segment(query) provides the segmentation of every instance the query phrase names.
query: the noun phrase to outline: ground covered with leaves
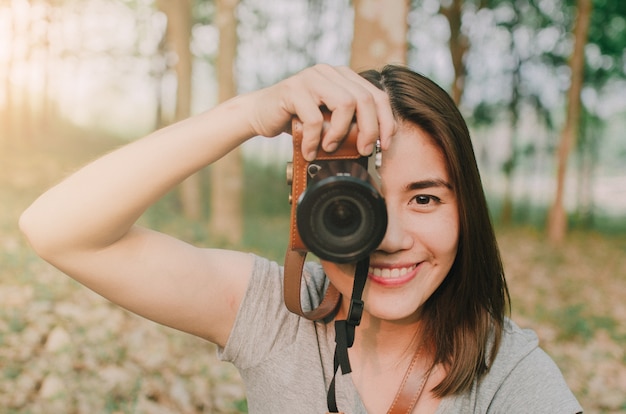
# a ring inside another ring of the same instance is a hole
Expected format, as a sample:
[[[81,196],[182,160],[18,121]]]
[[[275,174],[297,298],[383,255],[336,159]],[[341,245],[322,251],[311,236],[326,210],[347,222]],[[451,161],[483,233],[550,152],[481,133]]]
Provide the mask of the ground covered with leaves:
[[[194,337],[162,327],[126,312],[77,284],[36,257],[17,230],[17,217],[34,196],[72,168],[72,163],[40,153],[23,156],[0,157],[0,359],[0,408],[7,413],[246,413],[245,391],[237,373],[230,365],[218,361],[214,346]],[[508,228],[497,229],[513,303],[512,318],[522,326],[535,328],[543,347],[556,361],[587,413],[626,413],[626,238],[587,233],[573,233],[561,249],[547,245],[541,232],[527,229]]]

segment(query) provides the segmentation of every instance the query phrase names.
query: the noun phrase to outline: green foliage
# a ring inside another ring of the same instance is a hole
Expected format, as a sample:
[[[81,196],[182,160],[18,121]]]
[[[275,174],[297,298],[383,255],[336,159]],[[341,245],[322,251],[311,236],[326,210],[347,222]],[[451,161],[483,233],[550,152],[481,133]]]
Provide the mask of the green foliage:
[[[290,188],[287,184],[284,166],[266,165],[248,160],[245,165],[244,219],[245,227],[243,248],[282,263],[288,242],[290,211],[290,205],[288,199]]]
[[[207,25],[211,24],[215,19],[215,15],[216,9],[214,1],[201,0],[197,0],[193,2],[193,13],[195,22],[200,24]]]
[[[22,369],[21,364],[11,363],[10,362],[3,370],[3,378],[7,380],[15,380],[19,377],[23,370]]]
[[[593,45],[591,53],[587,53],[587,62],[586,81],[598,88],[604,86],[613,77],[626,78],[625,62],[626,56],[624,52],[626,45],[626,2],[611,0],[594,0],[588,37],[589,44]]]
[[[248,413],[248,408],[247,401],[246,399],[243,399],[236,401],[234,405],[238,413]]]
[[[575,212],[568,212],[568,228],[575,230],[580,230],[596,232],[609,236],[620,236],[626,233],[626,221],[623,216],[617,216],[604,214],[598,210],[588,217]],[[525,198],[513,200],[513,207],[511,219],[511,224],[515,226],[529,226],[538,230],[543,230],[545,227],[549,205],[540,203],[532,199]],[[503,211],[504,201],[501,196],[493,194],[488,194],[487,196],[490,212],[494,222],[496,225],[503,224],[500,219]]]
[[[289,215],[290,207],[288,201],[288,197],[290,189],[286,182],[285,166],[270,164],[262,164],[252,160],[247,160],[244,168],[245,178],[244,209],[246,216],[274,216],[283,217]]]
[[[472,113],[470,120],[473,126],[478,127],[484,127],[489,126],[494,124],[496,119],[502,113],[501,105],[491,104],[483,101],[474,107]]]
[[[211,170],[202,172],[202,181],[207,184],[203,187],[204,199],[204,216],[201,223],[183,217],[177,191],[172,191],[149,208],[140,221],[144,225],[171,234],[192,243],[223,248],[232,248],[250,251],[281,262],[286,249],[289,231],[290,206],[288,202],[289,187],[286,183],[284,166],[268,165],[250,161],[244,163],[243,219],[244,223],[244,238],[241,246],[228,246],[217,240],[212,240],[208,225],[208,218],[211,213],[209,208],[210,182],[208,175]]]
[[[104,409],[107,414],[120,414],[118,413],[131,414],[136,413],[136,408],[142,384],[142,380],[138,379],[135,383],[134,387],[130,390],[130,394],[126,395],[118,393],[110,393],[105,396],[105,405]]]
[[[20,333],[25,329],[27,324],[26,320],[23,315],[21,315],[15,312],[11,312],[8,316],[8,328],[11,333]]]
[[[584,304],[574,304],[559,310],[553,316],[554,322],[559,324],[560,328],[560,335],[561,339],[566,339],[571,340],[578,337],[584,340],[588,340],[593,336],[594,330],[590,323],[590,319],[583,316]]]
[[[603,315],[597,315],[592,313],[588,306],[582,303],[573,303],[551,312],[544,310],[539,310],[538,314],[542,315],[554,325],[559,327],[558,334],[559,340],[566,341],[581,341],[586,342],[592,339],[598,330],[606,330],[612,338],[618,341],[623,340],[616,331],[618,324],[612,317]]]

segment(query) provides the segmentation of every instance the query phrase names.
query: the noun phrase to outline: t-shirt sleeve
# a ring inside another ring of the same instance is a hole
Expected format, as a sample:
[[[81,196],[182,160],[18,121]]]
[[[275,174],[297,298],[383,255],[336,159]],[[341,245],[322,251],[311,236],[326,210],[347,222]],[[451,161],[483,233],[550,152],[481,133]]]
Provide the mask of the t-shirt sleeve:
[[[284,304],[283,297],[283,276],[282,267],[276,263],[260,257],[255,256],[253,269],[247,289],[239,309],[230,335],[226,345],[223,349],[218,349],[218,356],[221,360],[231,362],[240,369],[247,369],[260,363],[279,347],[287,346],[295,341],[299,320],[297,316],[288,311]]]

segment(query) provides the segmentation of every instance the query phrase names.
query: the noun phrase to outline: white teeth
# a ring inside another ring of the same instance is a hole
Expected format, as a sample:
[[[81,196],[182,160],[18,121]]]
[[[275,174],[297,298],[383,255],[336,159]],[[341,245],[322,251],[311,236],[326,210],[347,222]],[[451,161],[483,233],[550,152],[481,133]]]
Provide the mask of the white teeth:
[[[393,269],[387,268],[369,267],[369,273],[377,277],[388,278],[398,278],[404,276],[415,268],[415,265],[410,267],[394,268]]]

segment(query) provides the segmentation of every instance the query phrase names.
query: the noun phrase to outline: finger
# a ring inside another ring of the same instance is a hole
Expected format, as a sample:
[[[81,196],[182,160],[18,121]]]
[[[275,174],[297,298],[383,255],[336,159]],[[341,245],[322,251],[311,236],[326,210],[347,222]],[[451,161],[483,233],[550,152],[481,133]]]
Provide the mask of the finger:
[[[321,102],[319,95],[325,93],[318,90],[327,88],[325,78],[313,67],[304,70],[282,82],[283,88],[281,89],[282,109],[287,113],[297,116],[302,124],[302,144],[301,149],[302,155],[307,161],[311,161],[315,159],[321,140],[322,132],[324,121],[320,108]]]
[[[348,79],[359,85],[369,92],[370,95],[364,100],[359,100],[359,104],[357,108],[358,113],[357,120],[361,118],[361,121],[376,120],[378,135],[376,139],[380,138],[382,148],[387,149],[390,143],[391,137],[396,133],[397,127],[397,123],[392,110],[388,94],[384,91],[379,89],[364,78],[348,68],[338,68]],[[360,129],[361,127],[369,128],[363,137],[364,141],[371,145],[371,131],[375,128],[371,125],[366,125],[358,124]],[[374,116],[371,106],[373,103],[375,114]],[[369,152],[369,146],[365,152]]]
[[[379,115],[379,126],[381,146],[382,149],[387,150],[391,142],[392,138],[397,133],[398,124],[391,107],[389,96],[386,92],[380,91],[382,92],[379,96],[376,102]]]
[[[302,156],[308,161],[312,161],[316,158],[321,140],[324,121],[322,113],[315,100],[311,99],[303,99],[296,102],[294,106],[295,111],[302,124],[302,144],[301,148]]]
[[[331,113],[330,120],[325,125],[322,135],[322,148],[328,152],[333,152],[347,136],[353,122],[356,111],[357,102],[354,93],[351,89],[354,88],[336,68],[328,65],[318,65],[314,67],[320,77],[324,79],[324,83],[325,87],[319,89],[319,95],[320,101]]]
[[[357,144],[358,149],[361,155],[370,155],[374,147],[376,141],[380,135],[379,129],[378,112],[374,97],[371,88],[361,82],[353,71],[346,67],[337,69],[352,83],[352,92],[356,99],[356,120],[358,129]]]
[[[354,106],[341,106],[333,109],[327,129],[324,133],[322,139],[322,147],[327,152],[332,152],[336,150],[344,139],[348,136],[350,129],[353,124],[355,114],[355,110]]]
[[[355,114],[356,102],[353,94],[344,86],[347,80],[329,65],[317,65],[304,71],[298,79],[299,84],[294,86],[304,89],[307,93],[294,94],[294,110],[303,122],[303,145],[302,149],[303,155],[308,161],[313,160],[320,145],[328,152],[334,151],[347,134]],[[331,113],[330,121],[324,124],[321,106],[326,106]]]

